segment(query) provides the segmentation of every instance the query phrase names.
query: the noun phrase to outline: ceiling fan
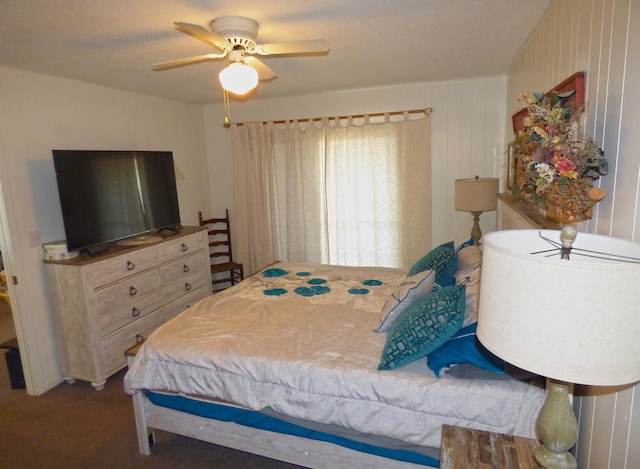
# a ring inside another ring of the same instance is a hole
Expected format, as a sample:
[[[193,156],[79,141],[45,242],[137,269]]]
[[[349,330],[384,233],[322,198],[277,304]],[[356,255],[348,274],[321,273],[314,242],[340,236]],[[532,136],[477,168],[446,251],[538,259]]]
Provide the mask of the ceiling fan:
[[[257,44],[257,38],[259,26],[257,22],[251,19],[242,17],[222,17],[213,20],[210,25],[211,30],[195,24],[180,22],[174,23],[178,30],[212,46],[221,52],[211,53],[164,62],[153,65],[153,71],[159,71],[209,61],[219,60],[229,57],[229,66],[222,71],[219,77],[224,89],[236,94],[244,94],[254,88],[259,80],[268,80],[276,77],[276,73],[255,56],[309,55],[325,53],[329,51],[329,44],[323,39],[261,44]]]

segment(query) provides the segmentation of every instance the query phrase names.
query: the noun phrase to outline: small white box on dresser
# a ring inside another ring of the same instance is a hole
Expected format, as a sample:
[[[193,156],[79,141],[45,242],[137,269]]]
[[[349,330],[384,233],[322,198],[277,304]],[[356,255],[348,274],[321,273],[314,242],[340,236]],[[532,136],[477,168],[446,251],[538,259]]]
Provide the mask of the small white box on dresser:
[[[126,366],[124,351],[145,338],[156,328],[211,293],[207,230],[199,227],[182,227],[179,233],[168,236],[156,244],[129,247],[115,246],[105,254],[95,257],[77,257],[64,261],[44,260],[48,279],[58,339],[59,358],[63,375],[69,383],[78,379],[88,381],[97,389],[102,389],[108,377]]]

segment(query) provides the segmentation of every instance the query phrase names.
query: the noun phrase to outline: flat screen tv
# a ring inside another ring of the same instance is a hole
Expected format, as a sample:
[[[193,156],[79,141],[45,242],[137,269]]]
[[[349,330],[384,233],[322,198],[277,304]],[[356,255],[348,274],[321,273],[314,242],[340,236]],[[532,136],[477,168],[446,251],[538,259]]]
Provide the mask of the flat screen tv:
[[[141,240],[164,229],[175,229],[181,225],[172,151],[109,151],[53,150],[53,159],[68,250],[73,251],[91,250],[96,247],[135,237]]]

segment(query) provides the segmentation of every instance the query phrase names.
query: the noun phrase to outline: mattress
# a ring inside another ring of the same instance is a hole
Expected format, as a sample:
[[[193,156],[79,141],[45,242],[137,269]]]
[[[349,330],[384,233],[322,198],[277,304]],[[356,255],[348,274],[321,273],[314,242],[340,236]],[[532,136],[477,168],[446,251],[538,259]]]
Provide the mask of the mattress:
[[[533,438],[535,418],[544,399],[544,389],[527,381],[513,380],[460,379],[448,376],[437,378],[422,359],[395,370],[377,371],[386,334],[373,332],[380,324],[380,312],[386,300],[406,276],[405,270],[376,267],[352,267],[289,263],[277,263],[231,288],[204,299],[156,330],[141,347],[125,377],[125,390],[131,394],[147,389],[213,397],[256,411],[269,409],[283,416],[342,427],[364,433],[382,436],[422,446],[440,447],[440,427],[444,423]]]

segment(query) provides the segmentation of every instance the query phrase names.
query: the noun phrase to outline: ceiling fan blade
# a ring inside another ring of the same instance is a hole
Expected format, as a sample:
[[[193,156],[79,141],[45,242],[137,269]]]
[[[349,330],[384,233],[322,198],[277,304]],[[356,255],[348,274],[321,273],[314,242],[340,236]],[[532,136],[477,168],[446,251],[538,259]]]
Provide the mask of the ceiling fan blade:
[[[250,56],[245,58],[245,63],[253,68],[258,72],[259,80],[262,81],[271,79],[276,77],[276,73],[269,67],[260,60],[254,57]]]
[[[248,52],[253,54],[266,55],[279,55],[324,53],[329,51],[329,45],[327,41],[320,39],[316,40],[307,40],[287,42],[266,44],[260,44]]]
[[[232,48],[232,45],[228,41],[217,34],[199,25],[182,22],[175,22],[175,27],[179,30],[213,46],[223,50],[228,50]]]
[[[153,65],[153,71],[161,71],[183,66],[193,64],[220,59],[225,57],[227,54],[226,52],[219,54],[208,54],[180,59],[159,63]]]

